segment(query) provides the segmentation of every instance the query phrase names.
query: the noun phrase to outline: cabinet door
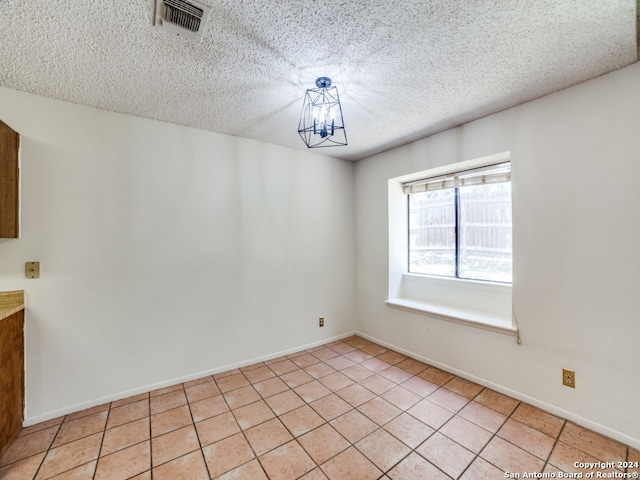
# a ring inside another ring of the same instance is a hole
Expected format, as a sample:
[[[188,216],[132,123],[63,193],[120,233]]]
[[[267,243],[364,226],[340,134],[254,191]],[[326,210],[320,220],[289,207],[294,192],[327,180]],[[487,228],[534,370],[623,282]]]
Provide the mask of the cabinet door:
[[[19,212],[18,202],[19,176],[18,156],[19,144],[19,134],[12,129],[0,120],[0,238],[18,238]]]
[[[22,429],[24,405],[24,309],[0,321],[0,454]]]

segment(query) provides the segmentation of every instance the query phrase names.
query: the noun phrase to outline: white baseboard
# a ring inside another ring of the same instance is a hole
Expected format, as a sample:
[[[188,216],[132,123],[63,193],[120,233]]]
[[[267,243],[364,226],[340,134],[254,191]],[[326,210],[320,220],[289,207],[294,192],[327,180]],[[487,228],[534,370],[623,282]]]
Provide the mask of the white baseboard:
[[[239,368],[299,352],[351,336],[355,334],[363,338],[410,357],[511,397],[573,422],[579,425],[640,450],[640,440],[580,416],[574,413],[492,382],[452,367],[427,357],[420,355],[377,338],[357,331],[350,332],[271,354],[242,361],[147,385],[73,405],[57,410],[34,416],[25,418],[23,425],[25,427],[73,413],[89,408],[154,390]]]
[[[394,345],[372,336],[356,331],[355,334],[380,345],[403,354],[409,357],[453,374],[488,388],[536,407],[547,412],[573,422],[583,427],[606,436],[636,449],[640,449],[640,438],[635,438],[586,418],[533,397],[526,395],[503,386],[484,379],[415,353]]]
[[[189,381],[258,363],[299,352],[351,336],[357,333],[352,331],[347,333],[342,334],[271,354],[213,368],[191,374],[162,381],[113,394],[68,406],[57,410],[34,416],[25,415],[22,427],[26,427],[65,415],[77,412],[100,405],[119,400],[132,396]]]

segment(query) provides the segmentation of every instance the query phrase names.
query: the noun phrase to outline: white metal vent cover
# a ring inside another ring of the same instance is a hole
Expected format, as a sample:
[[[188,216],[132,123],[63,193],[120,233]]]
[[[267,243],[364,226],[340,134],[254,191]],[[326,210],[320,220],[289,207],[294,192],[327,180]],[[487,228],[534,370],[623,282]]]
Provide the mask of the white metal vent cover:
[[[155,6],[154,25],[168,32],[180,35],[186,38],[196,41],[200,40],[205,29],[207,19],[211,8],[193,1],[179,0],[155,0]]]

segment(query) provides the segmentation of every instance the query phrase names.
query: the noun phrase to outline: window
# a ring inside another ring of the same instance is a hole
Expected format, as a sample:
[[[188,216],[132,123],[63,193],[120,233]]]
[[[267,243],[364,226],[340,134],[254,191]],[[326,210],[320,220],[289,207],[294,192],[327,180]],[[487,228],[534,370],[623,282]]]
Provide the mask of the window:
[[[402,188],[408,199],[408,272],[413,273],[443,276],[464,279],[512,283],[512,232],[510,162],[405,183]]]
[[[445,165],[388,179],[389,245],[388,295],[385,303],[390,307],[504,334],[518,336],[518,330],[513,316],[512,289],[512,220],[511,187],[511,154],[507,151],[487,156]]]

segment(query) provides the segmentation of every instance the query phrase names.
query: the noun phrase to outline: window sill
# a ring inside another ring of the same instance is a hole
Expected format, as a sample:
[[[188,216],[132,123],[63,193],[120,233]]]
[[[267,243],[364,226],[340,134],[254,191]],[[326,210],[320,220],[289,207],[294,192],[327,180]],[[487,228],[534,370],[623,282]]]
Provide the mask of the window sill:
[[[511,318],[502,317],[484,314],[484,313],[431,303],[408,298],[395,298],[384,301],[389,307],[396,308],[416,313],[433,315],[448,321],[471,326],[503,334],[518,336],[518,329],[514,326]]]

